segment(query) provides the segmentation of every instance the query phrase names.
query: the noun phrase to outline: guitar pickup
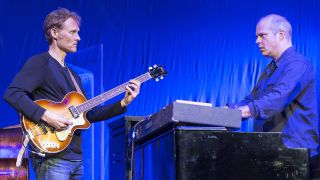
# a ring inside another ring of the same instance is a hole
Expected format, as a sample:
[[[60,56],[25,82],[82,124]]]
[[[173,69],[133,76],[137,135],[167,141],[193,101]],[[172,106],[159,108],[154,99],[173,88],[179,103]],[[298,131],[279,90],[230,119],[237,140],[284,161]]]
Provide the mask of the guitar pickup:
[[[71,106],[68,108],[73,117],[74,119],[75,117],[75,119],[79,117],[79,113],[76,107],[72,106]]]

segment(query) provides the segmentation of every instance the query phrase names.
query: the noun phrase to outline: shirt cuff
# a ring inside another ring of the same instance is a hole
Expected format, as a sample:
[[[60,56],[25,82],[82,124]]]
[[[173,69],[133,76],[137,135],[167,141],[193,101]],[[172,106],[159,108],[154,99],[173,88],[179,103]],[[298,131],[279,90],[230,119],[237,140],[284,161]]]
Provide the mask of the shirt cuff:
[[[32,118],[31,119],[37,122],[38,122],[42,119],[41,118],[46,110],[47,109],[45,109],[40,106],[39,107],[32,116]]]
[[[255,106],[253,102],[250,102],[246,105],[248,105],[250,112],[253,118],[259,117],[258,116],[258,111],[257,111]]]
[[[121,100],[116,103],[117,105],[116,104],[117,108],[122,108],[118,110],[122,111],[122,113],[125,113],[127,110],[127,106],[122,107],[121,104]]]

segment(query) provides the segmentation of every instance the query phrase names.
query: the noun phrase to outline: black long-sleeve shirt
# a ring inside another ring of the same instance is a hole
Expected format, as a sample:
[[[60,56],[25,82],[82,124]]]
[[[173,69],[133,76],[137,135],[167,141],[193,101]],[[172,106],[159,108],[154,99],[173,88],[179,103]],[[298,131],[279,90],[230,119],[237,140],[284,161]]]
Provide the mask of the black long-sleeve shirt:
[[[16,76],[6,91],[3,99],[11,105],[11,106],[34,122],[40,121],[45,109],[34,103],[35,100],[44,99],[59,102],[63,99],[66,94],[72,91],[76,91],[67,68],[64,67],[47,52],[39,54],[32,57],[26,62],[20,71]],[[114,104],[97,107],[87,112],[86,117],[91,122],[96,122],[116,116],[125,112],[126,109],[121,107],[120,102],[114,103]],[[69,146],[63,151],[54,155],[54,157],[59,157],[65,159],[75,160],[82,159],[81,142],[81,131],[77,130],[75,133]],[[79,76],[71,70],[72,73],[83,92],[85,92],[81,84],[81,80]]]

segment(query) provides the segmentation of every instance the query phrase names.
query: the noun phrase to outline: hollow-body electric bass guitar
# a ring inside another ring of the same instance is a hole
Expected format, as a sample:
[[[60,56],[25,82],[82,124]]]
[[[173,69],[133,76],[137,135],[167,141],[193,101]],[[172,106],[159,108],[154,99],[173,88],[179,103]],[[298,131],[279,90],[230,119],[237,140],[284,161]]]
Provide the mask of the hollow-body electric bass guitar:
[[[125,88],[130,82],[127,82],[87,101],[84,96],[77,92],[71,92],[66,95],[61,102],[55,102],[48,100],[38,100],[34,102],[46,109],[54,112],[73,122],[73,124],[69,126],[65,130],[57,131],[52,127],[43,121],[37,122],[32,121],[26,117],[22,115],[21,121],[21,125],[24,132],[28,137],[31,141],[31,145],[39,152],[48,154],[57,153],[63,151],[70,143],[75,130],[80,129],[86,129],[90,127],[90,122],[86,118],[86,112],[96,106],[126,91]],[[153,68],[149,68],[149,72],[134,78],[142,83],[148,80],[153,78],[157,80],[162,79],[167,73],[162,66],[156,66],[156,64]]]

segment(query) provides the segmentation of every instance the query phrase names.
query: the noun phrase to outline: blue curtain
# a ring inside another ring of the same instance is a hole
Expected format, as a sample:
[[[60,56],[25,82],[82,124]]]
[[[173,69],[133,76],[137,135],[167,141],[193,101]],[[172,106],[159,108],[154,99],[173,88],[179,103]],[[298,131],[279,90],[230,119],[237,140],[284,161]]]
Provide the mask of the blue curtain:
[[[169,73],[165,79],[159,82],[150,81],[143,84],[140,95],[129,107],[127,115],[146,115],[155,113],[168,104],[175,100],[180,99],[211,103],[216,106],[223,106],[226,102],[241,100],[251,89],[256,82],[259,75],[269,60],[261,56],[255,44],[255,26],[260,17],[270,13],[275,13],[285,16],[291,22],[293,29],[293,45],[314,64],[319,75],[320,43],[320,10],[320,0],[260,0],[254,1],[220,0],[100,0],[84,1],[80,0],[50,1],[29,0],[25,1],[11,0],[1,0],[0,5],[0,73],[1,77],[0,94],[3,94],[6,88],[28,57],[40,52],[48,50],[42,30],[42,24],[46,14],[59,7],[65,7],[80,14],[82,18],[79,51],[97,46],[102,47],[96,56],[89,57],[102,58],[101,62],[90,59],[78,63],[70,61],[80,67],[99,74],[94,76],[102,83],[95,87],[93,91],[107,90],[125,82],[147,71],[148,67],[154,64],[162,64]],[[108,133],[107,122],[99,123],[92,133],[95,138],[99,136],[104,143],[105,149],[93,144],[94,153],[99,158],[99,165],[95,164],[91,167],[100,167],[91,171],[93,177],[108,177]],[[4,102],[0,101],[1,116],[0,126],[8,126],[19,122],[15,111]],[[253,123],[249,121],[243,123],[242,131],[250,131]]]

